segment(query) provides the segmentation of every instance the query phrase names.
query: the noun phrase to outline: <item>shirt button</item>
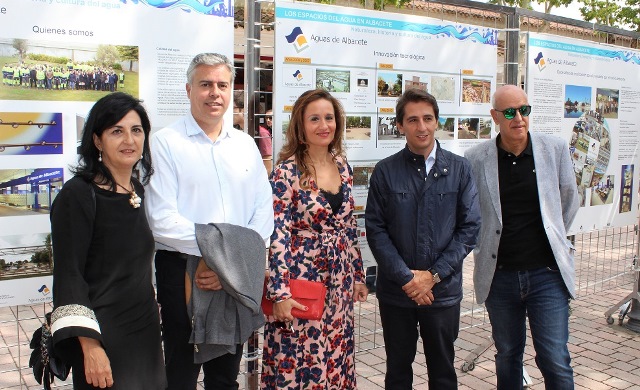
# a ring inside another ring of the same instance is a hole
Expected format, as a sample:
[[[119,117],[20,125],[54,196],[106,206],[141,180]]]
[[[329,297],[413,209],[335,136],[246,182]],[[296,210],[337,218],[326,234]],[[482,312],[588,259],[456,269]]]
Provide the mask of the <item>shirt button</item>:
[[[447,173],[448,171],[447,167],[446,169],[445,167],[443,170],[444,173]]]
[[[493,253],[491,257],[494,259],[495,259],[498,257],[494,254]]]
[[[496,234],[500,234],[500,230],[496,230]]]
[[[433,177],[434,176],[436,179],[438,177],[438,173],[434,173]]]
[[[516,165],[516,162],[514,160],[513,165]]]

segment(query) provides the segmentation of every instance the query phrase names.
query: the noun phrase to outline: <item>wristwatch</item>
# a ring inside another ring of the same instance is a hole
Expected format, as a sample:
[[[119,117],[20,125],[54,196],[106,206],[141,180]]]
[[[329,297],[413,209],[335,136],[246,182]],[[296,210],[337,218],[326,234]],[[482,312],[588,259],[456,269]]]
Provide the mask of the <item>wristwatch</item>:
[[[436,284],[441,282],[441,278],[440,278],[439,274],[432,269],[428,271],[433,275],[433,280],[435,283]]]

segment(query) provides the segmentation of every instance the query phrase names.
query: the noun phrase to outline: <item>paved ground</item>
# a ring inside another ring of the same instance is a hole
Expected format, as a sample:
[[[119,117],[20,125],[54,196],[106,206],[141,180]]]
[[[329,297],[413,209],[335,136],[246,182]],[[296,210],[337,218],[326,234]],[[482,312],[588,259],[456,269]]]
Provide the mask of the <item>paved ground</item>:
[[[633,332],[618,324],[618,313],[614,314],[615,324],[608,325],[603,314],[632,290],[635,282],[630,267],[636,249],[635,234],[632,230],[583,237],[585,241],[575,243],[578,250],[576,258],[578,299],[572,302],[572,313],[570,321],[570,347],[575,374],[576,390],[600,390],[615,389],[640,390],[640,333]],[[28,365],[30,351],[27,340],[38,326],[47,305],[0,308],[0,389],[21,390],[32,390],[41,389],[34,380]],[[456,345],[456,365],[458,369],[459,389],[495,389],[494,360],[495,349],[491,346],[475,360],[473,370],[464,373],[460,368],[470,352],[486,344],[490,334],[489,325],[483,307],[474,304],[471,283],[473,260],[467,259],[464,272],[465,294],[462,310],[460,335]],[[369,301],[361,305],[355,314],[358,321],[357,358],[358,388],[365,390],[383,389],[385,366],[385,354],[375,298],[371,295]],[[529,389],[540,390],[544,389],[540,372],[535,365],[533,349],[529,338],[525,359],[525,367],[533,382]],[[419,353],[414,364],[414,389],[427,389],[427,372],[423,354]],[[244,373],[240,379],[241,389],[253,389],[252,385],[246,385]],[[58,389],[72,389],[69,384],[58,384]]]

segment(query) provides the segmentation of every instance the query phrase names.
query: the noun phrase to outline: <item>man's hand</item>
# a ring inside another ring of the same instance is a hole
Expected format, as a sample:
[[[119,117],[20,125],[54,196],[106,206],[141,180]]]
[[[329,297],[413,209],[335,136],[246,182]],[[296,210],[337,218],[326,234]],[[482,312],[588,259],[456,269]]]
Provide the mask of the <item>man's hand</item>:
[[[85,337],[78,337],[84,357],[85,376],[87,383],[93,385],[94,387],[105,388],[112,387],[114,383],[109,359],[107,356],[105,351],[98,340]]]
[[[195,277],[196,286],[204,290],[219,290],[223,288],[219,280],[218,275],[207,266],[203,258],[201,258],[199,262],[196,270]]]
[[[434,300],[432,289],[435,284],[432,274],[429,271],[414,270],[410,271],[414,274],[414,278],[402,287],[407,296],[419,305],[431,305]]]
[[[354,291],[353,300],[356,301],[365,302],[367,298],[368,294],[368,289],[364,283],[355,283],[354,286]]]

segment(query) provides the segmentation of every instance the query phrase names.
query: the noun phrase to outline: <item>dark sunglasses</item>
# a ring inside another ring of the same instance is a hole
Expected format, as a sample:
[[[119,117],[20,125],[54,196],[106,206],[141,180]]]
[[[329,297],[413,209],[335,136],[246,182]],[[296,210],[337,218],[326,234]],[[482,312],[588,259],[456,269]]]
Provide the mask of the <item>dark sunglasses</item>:
[[[531,111],[531,106],[529,105],[524,105],[518,108],[508,108],[504,110],[495,110],[495,111],[503,113],[504,117],[509,120],[514,118],[516,115],[516,111],[519,111],[522,117],[526,117],[530,115]]]

